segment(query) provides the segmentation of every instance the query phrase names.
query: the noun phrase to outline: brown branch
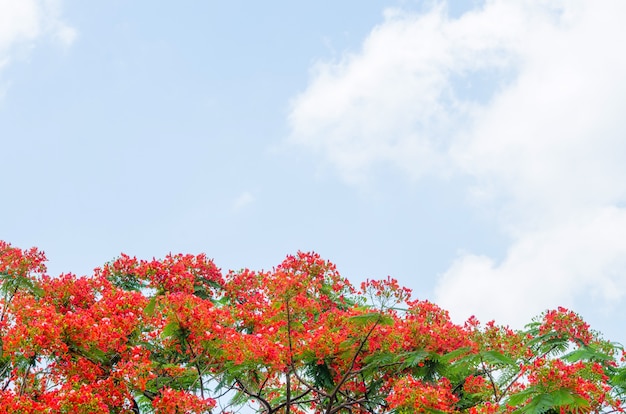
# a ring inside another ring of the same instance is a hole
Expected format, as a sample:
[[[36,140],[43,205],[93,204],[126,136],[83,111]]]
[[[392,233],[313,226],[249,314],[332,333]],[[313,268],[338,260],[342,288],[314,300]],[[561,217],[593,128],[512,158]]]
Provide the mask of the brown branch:
[[[200,388],[201,397],[204,399],[205,397],[204,385],[202,377],[202,373],[201,369],[199,365],[198,358],[196,354],[193,349],[193,345],[188,341],[186,331],[185,329],[184,333],[181,329],[181,331],[184,335],[182,337],[183,341],[186,343],[188,348],[191,353],[193,360],[193,365],[197,371]],[[180,327],[180,321],[179,324]]]
[[[235,386],[234,384],[229,387],[228,388],[227,390],[220,394],[216,396],[215,397],[216,401],[217,400],[221,398],[225,395],[231,391],[235,388]]]
[[[294,367],[293,372],[295,376],[298,380],[301,383],[308,389],[312,391],[313,390],[319,394],[325,397],[330,397],[330,394],[326,393],[324,390],[318,389],[317,389],[302,378],[300,376],[295,369],[295,368]]]
[[[22,383],[20,386],[19,394],[20,396],[24,395],[25,389],[26,387],[28,374],[29,374],[32,367],[35,366],[37,357],[36,355],[33,355],[30,359],[27,367],[25,371],[23,376]]]
[[[248,390],[244,384],[238,379],[235,380],[241,391],[250,396],[258,400],[264,405],[267,410],[268,413],[273,412],[272,408],[269,402],[263,398],[260,394],[256,394]]]
[[[291,398],[291,391],[290,387],[291,387],[289,368],[285,374],[286,376],[286,384],[285,382],[286,388],[285,414],[290,414]]]
[[[289,350],[289,356],[288,354],[289,362],[286,374],[285,372],[286,378],[286,414],[290,414],[291,399],[290,378],[290,372],[293,368],[293,350],[291,334],[291,317],[290,312],[289,299],[286,299],[285,302],[287,321],[288,344]]]
[[[290,401],[289,406],[286,401],[276,406],[273,410],[274,412],[279,410],[284,407],[288,407],[293,404],[297,402],[299,404],[303,403],[316,401],[315,399],[304,401],[298,401],[313,391],[310,389],[308,389],[296,397],[292,398]]]
[[[366,335],[361,342],[353,357],[349,367],[346,372],[337,384],[331,393],[329,399],[328,406],[326,412],[328,414],[332,414],[337,411],[332,409],[334,400],[335,400],[338,392],[343,384],[347,381],[349,377],[355,374],[352,370],[357,360],[359,354],[360,354],[369,338],[376,328],[382,318],[382,314],[379,314],[377,319]]]
[[[516,382],[524,373],[524,371],[520,370],[520,371],[511,381],[502,393],[497,401],[499,401],[506,396],[507,393],[510,389]],[[550,353],[555,349],[556,349],[557,345],[555,343],[549,350],[545,351],[542,355],[538,356],[535,360],[546,356]],[[527,360],[530,362],[531,359]]]
[[[345,408],[359,404],[360,404],[367,401],[367,398],[363,397],[364,398],[356,399],[350,399],[350,401],[347,401],[342,403],[328,412],[329,414],[333,414]]]
[[[487,369],[484,362],[481,357],[481,362],[483,373],[484,371],[487,375],[490,381],[494,395],[494,398],[498,401],[501,399],[498,395],[498,390],[490,370]]]

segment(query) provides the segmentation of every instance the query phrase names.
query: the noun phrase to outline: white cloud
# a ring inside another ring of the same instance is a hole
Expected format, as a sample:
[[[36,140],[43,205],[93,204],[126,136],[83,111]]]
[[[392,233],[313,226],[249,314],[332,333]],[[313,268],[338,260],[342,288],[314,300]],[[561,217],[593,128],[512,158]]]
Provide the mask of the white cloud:
[[[293,133],[291,140],[321,153],[338,168],[343,177],[350,181],[361,181],[371,166],[380,162],[392,162],[414,177],[447,167],[444,151],[455,126],[461,125],[474,110],[475,104],[457,99],[452,89],[451,78],[486,68],[504,70],[512,66],[515,56],[504,48],[512,36],[507,33],[520,24],[515,12],[503,13],[498,7],[487,13],[466,15],[463,20],[448,20],[443,6],[427,14],[415,15],[395,10],[387,11],[384,23],[376,27],[365,41],[359,54],[348,55],[336,63],[319,63],[313,70],[313,79],[307,90],[294,100],[290,118]],[[492,35],[494,30],[502,31],[501,38]],[[495,28],[486,23],[492,21],[499,22]]]
[[[22,1],[0,0],[0,53],[4,54],[15,42],[33,39],[38,36],[40,30],[39,27],[39,9],[37,3],[33,1]]]
[[[607,207],[576,216],[572,221],[559,222],[542,230],[525,232],[515,239],[502,263],[496,263],[488,257],[466,254],[459,257],[442,277],[437,290],[438,303],[443,307],[451,310],[456,318],[462,320],[473,314],[483,320],[495,319],[520,327],[548,307],[563,306],[576,306],[577,298],[584,297],[588,300],[601,298],[608,307],[625,297],[626,289],[626,279],[623,274],[626,269],[626,240],[623,236],[626,231],[626,211],[613,207]]]
[[[31,48],[37,40],[44,36],[50,37],[65,47],[71,45],[77,36],[77,31],[61,20],[61,5],[59,0],[0,0],[0,72],[16,55],[21,56]]]
[[[249,205],[255,201],[255,198],[253,194],[247,191],[246,191],[242,193],[233,201],[232,206],[233,211],[238,211]]]
[[[78,33],[76,29],[65,23],[61,17],[62,13],[62,6],[63,0],[43,0],[42,6],[44,11],[45,16],[44,21],[45,29],[55,37],[53,38],[63,46],[68,47],[76,40]]]
[[[499,206],[497,221],[512,240],[505,258],[498,264],[492,258],[463,253],[438,282],[437,300],[458,316],[478,315],[518,324],[548,306],[577,303],[578,298],[595,295],[609,302],[625,298],[626,246],[620,235],[626,234],[626,210],[618,208],[626,199],[626,119],[623,114],[626,102],[626,55],[620,52],[626,35],[626,3],[619,1],[526,1],[490,0],[481,7],[456,18],[449,18],[443,5],[421,15],[401,10],[387,11],[384,22],[372,30],[359,53],[346,55],[340,61],[316,65],[309,87],[294,100],[290,118],[292,129],[291,142],[313,150],[336,168],[345,181],[364,183],[378,163],[391,163],[415,179],[430,174],[454,174],[474,177],[477,185],[467,191]],[[472,84],[482,82],[482,87],[474,91]]]

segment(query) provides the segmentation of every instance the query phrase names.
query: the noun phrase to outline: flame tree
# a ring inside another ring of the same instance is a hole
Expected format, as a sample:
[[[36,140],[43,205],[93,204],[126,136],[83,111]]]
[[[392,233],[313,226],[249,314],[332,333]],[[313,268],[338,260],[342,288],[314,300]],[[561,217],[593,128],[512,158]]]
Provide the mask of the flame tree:
[[[472,317],[461,326],[452,322],[446,311],[431,302],[412,298],[411,291],[391,279],[364,282],[358,289],[339,274],[334,265],[312,253],[297,253],[270,271],[241,270],[224,273],[204,255],[170,255],[161,260],[139,260],[126,254],[96,270],[91,277],[63,274],[52,278],[46,274],[44,253],[34,248],[25,251],[0,240],[0,413],[228,413],[242,410],[263,413],[524,413],[623,412],[626,376],[622,346],[603,339],[575,313],[563,308],[547,311],[518,332],[492,322],[482,324]]]

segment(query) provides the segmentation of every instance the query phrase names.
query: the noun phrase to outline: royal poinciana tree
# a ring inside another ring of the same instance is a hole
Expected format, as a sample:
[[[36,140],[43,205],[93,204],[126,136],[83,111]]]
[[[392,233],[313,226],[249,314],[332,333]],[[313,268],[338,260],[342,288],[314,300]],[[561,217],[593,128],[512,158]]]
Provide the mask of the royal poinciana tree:
[[[519,332],[490,322],[482,326],[474,317],[462,325],[452,323],[446,311],[430,302],[414,299],[408,289],[399,286],[394,280],[368,281],[357,288],[341,277],[333,265],[313,253],[297,253],[270,271],[235,270],[224,274],[203,255],[171,255],[162,260],[145,261],[124,255],[84,278],[68,274],[52,277],[46,274],[44,254],[36,249],[23,250],[0,241],[0,413],[223,413],[239,411],[268,413],[492,413],[623,412],[626,380],[622,347],[602,339],[577,314],[562,308],[546,312]]]

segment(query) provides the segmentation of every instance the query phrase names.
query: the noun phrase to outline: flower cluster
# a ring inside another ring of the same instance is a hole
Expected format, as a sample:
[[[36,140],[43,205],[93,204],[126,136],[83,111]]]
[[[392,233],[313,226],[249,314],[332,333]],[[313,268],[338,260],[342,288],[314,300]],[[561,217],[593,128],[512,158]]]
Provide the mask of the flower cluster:
[[[441,412],[448,413],[456,411],[455,404],[459,399],[453,394],[449,380],[444,378],[435,383],[428,383],[408,375],[398,380],[393,386],[391,394],[387,397],[387,401],[392,409],[399,409],[400,412],[415,413],[420,413],[436,411]]]
[[[589,325],[583,321],[581,317],[574,312],[559,306],[559,308],[555,310],[550,310],[545,313],[543,317],[543,323],[540,328],[540,334],[544,334],[548,332],[553,332],[560,337],[567,338],[587,344],[593,339],[593,335],[590,331]]]

